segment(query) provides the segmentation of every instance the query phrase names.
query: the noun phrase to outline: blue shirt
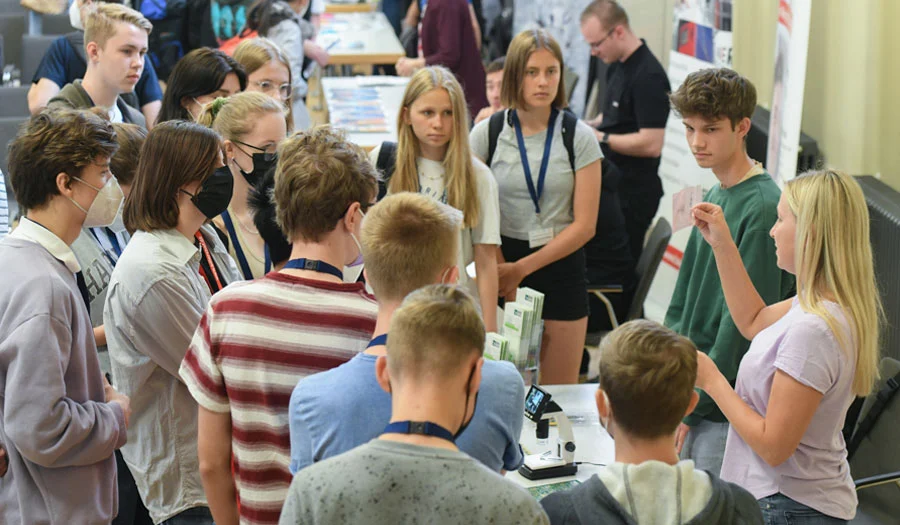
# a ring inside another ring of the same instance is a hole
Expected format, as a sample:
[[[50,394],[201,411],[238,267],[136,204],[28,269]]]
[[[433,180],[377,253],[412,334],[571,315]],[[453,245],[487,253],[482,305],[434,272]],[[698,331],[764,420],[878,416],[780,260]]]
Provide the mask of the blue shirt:
[[[368,442],[382,433],[391,416],[391,396],[378,385],[375,373],[377,356],[361,353],[348,362],[328,371],[306,377],[299,382],[292,393],[289,406],[289,420],[291,444],[291,472],[295,473],[313,463],[341,454]],[[522,451],[518,443],[523,422],[525,392],[521,376],[511,363],[486,360],[483,365],[481,382],[474,416],[469,426],[456,442],[458,448],[494,471],[518,469],[523,460]]]
[[[60,36],[50,46],[41,61],[31,82],[36,84],[42,78],[46,78],[54,82],[61,88],[77,79],[83,79],[86,72],[87,65],[80,55],[66,36]],[[143,71],[139,80],[135,87],[135,91],[141,106],[163,99],[156,73],[150,60],[145,58]]]

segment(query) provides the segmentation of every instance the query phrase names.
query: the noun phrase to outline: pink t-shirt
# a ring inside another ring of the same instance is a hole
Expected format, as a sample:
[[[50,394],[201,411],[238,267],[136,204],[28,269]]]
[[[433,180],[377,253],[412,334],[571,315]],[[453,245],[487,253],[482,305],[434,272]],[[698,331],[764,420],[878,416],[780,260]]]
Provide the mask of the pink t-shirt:
[[[823,318],[804,311],[795,297],[791,308],[785,316],[756,336],[740,365],[736,383],[736,393],[763,417],[766,413],[776,368],[824,395],[796,450],[788,460],[776,467],[769,466],[737,433],[733,427],[729,430],[721,475],[722,479],[742,486],[758,499],[779,493],[827,515],[848,520],[855,516],[857,499],[848,464],[846,445],[841,432],[847,411],[854,398],[851,387],[855,373],[855,345],[852,357],[845,352]],[[841,306],[826,301],[826,308],[850,338],[851,329]]]

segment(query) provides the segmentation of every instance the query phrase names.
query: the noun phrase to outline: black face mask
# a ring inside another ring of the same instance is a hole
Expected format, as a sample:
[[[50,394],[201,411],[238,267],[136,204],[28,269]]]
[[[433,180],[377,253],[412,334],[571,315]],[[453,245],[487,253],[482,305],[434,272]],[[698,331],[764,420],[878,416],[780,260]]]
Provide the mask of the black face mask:
[[[477,409],[478,392],[475,393],[475,397],[473,405],[473,409],[471,417],[466,421],[465,419],[468,409],[469,394],[467,389],[464,413],[463,417],[463,421],[459,428],[453,436],[455,442],[459,438],[462,433],[468,428],[472,420]],[[468,390],[474,375],[475,368],[473,368],[466,386]]]
[[[266,154],[262,153],[252,153],[253,169],[250,173],[246,172],[235,162],[238,167],[238,169],[246,181],[252,186],[256,187],[261,178],[272,168],[277,164],[277,156],[273,156],[270,160],[265,160]]]
[[[216,169],[214,173],[204,181],[198,193],[193,195],[184,190],[180,190],[190,196],[192,202],[208,219],[212,219],[218,216],[226,210],[232,197],[234,180],[232,175],[227,165]]]

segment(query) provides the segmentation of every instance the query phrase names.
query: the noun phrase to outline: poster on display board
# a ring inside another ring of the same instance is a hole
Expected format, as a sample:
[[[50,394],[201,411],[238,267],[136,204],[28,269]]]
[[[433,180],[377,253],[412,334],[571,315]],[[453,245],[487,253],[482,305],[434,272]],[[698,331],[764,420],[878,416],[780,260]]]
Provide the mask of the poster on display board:
[[[697,70],[714,67],[732,67],[732,17],[734,0],[674,0],[673,43],[669,58],[668,76],[672,89],[677,90],[687,76]],[[665,140],[659,170],[664,192],[659,208],[658,216],[673,222],[673,195],[686,188],[701,185],[704,194],[717,180],[711,171],[698,166],[685,137],[684,125],[679,117],[670,112],[665,132]],[[645,314],[648,318],[662,322],[673,292],[683,253],[691,228],[686,228],[673,234],[645,304]]]
[[[766,169],[779,185],[796,175],[802,113],[811,11],[811,0],[778,0],[779,4],[776,37],[775,66],[769,130],[768,135]]]

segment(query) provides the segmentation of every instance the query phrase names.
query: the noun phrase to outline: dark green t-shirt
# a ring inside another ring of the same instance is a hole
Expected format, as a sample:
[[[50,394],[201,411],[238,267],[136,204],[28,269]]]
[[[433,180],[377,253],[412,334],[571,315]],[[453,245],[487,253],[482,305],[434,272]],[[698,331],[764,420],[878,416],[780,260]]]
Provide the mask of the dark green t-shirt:
[[[742,336],[731,318],[724,296],[713,252],[698,230],[694,228],[686,246],[674,293],[665,318],[665,325],[692,340],[699,349],[711,357],[725,377],[734,385],[740,362],[749,347],[750,342]],[[794,289],[794,277],[777,267],[774,242],[769,233],[777,217],[776,207],[782,192],[767,172],[752,177],[726,190],[717,185],[706,194],[704,201],[721,206],[726,220],[752,282],[766,304],[773,304],[790,296]],[[719,422],[727,421],[708,394],[701,392],[700,401],[693,413],[683,421],[692,427],[703,419]]]

